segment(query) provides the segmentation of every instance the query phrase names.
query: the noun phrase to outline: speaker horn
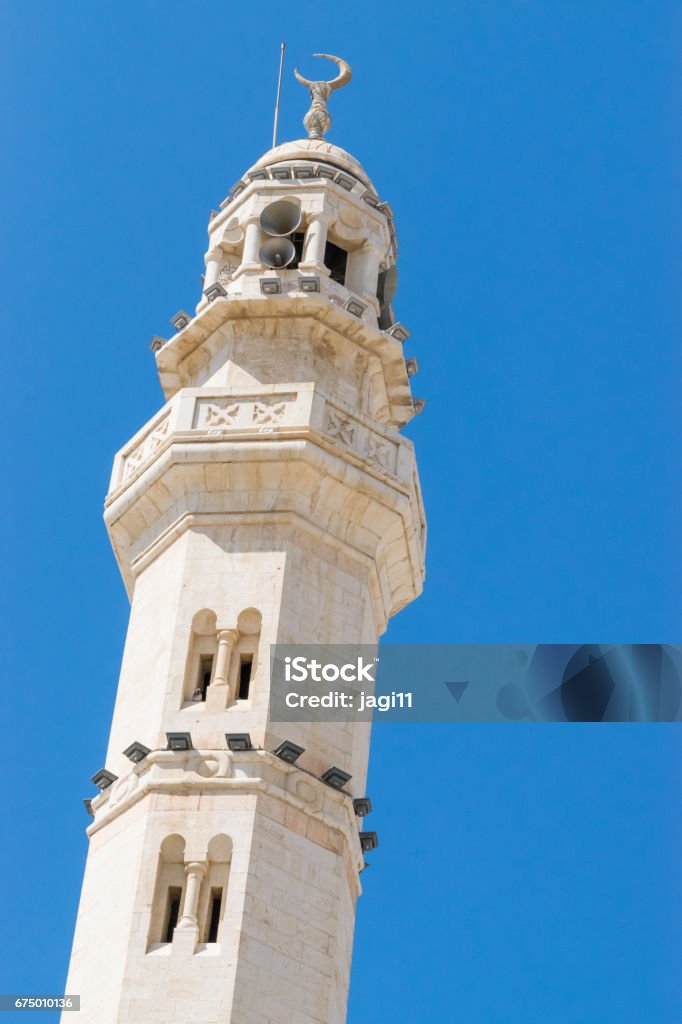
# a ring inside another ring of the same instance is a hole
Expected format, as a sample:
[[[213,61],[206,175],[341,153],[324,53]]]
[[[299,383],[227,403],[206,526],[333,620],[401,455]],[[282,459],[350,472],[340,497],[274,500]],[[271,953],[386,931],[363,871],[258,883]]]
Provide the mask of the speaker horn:
[[[290,239],[282,237],[272,237],[264,242],[260,249],[259,256],[260,262],[273,269],[283,268],[290,264],[294,258],[296,251],[294,246]]]
[[[263,211],[260,217],[260,224],[265,233],[272,236],[281,236],[290,234],[300,225],[302,216],[300,207],[294,202],[287,200],[279,200],[268,205]]]

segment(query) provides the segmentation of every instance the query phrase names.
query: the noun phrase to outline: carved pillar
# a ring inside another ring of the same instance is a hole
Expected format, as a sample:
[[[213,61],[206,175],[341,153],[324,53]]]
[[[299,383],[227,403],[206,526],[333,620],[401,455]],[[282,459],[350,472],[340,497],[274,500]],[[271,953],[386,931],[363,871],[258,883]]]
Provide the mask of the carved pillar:
[[[361,248],[349,253],[346,278],[346,287],[373,304],[377,301],[376,296],[379,268],[384,255],[381,249],[367,241]]]
[[[206,874],[207,866],[205,862],[191,861],[185,865],[185,872],[187,876],[187,884],[182,917],[177,925],[178,929],[198,928],[197,912],[198,908],[201,883]]]
[[[207,691],[206,704],[207,712],[223,710],[230,701],[229,682],[229,670],[232,652],[239,635],[237,629],[218,629],[218,647],[213,680]]]
[[[261,265],[259,257],[259,253],[261,241],[261,230],[259,217],[254,217],[246,222],[242,265],[241,269],[259,269]]]
[[[324,264],[325,250],[330,217],[327,213],[317,212],[310,215],[306,232],[303,258],[298,267],[303,270],[310,270],[329,275],[329,271]]]
[[[219,248],[213,248],[206,253],[205,260],[206,272],[204,282],[204,290],[208,289],[209,287],[217,282],[223,259],[223,251]]]

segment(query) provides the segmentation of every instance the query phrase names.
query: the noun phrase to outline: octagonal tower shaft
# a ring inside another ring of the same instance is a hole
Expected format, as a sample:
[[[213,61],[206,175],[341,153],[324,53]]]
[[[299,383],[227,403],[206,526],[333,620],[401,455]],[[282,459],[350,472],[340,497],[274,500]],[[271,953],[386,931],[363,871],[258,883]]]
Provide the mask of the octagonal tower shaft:
[[[402,344],[407,333],[395,320],[384,285],[394,259],[393,217],[354,158],[327,143],[305,140],[279,147],[257,163],[210,221],[204,288],[195,315],[178,314],[174,338],[153,343],[166,404],[117,454],[104,515],[132,606],[105,768],[117,777],[93,802],[90,843],[67,990],[80,993],[87,1024],[225,1024],[342,1024],[345,1018],[355,911],[363,859],[352,798],[364,795],[369,743],[367,723],[274,723],[270,717],[269,649],[272,643],[374,644],[391,616],[421,593],[424,568],[425,525],[412,443],[398,432],[415,411]],[[294,230],[276,236],[264,230],[272,204],[284,199],[299,211]],[[285,266],[267,266],[273,248],[263,246],[272,237],[289,241],[296,254]],[[352,776],[344,790],[335,790],[319,778],[331,764]],[[286,739],[305,749],[295,766],[272,752]],[[249,734],[251,749],[229,750],[225,735]],[[123,753],[135,740],[150,752],[134,765]],[[186,749],[167,749],[168,733],[187,736]]]

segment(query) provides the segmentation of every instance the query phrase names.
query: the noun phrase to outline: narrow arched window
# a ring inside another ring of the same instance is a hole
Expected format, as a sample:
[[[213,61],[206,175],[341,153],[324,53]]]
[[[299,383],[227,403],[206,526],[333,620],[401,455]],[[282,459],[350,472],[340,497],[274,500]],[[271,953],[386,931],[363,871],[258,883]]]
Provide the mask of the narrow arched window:
[[[176,926],[181,915],[185,888],[184,852],[186,843],[182,836],[175,834],[165,838],[161,844],[159,853],[148,935],[148,952],[172,941]]]
[[[215,668],[217,648],[217,639],[216,616],[212,610],[204,609],[194,615],[191,628],[183,690],[183,703],[200,703],[206,701],[208,690],[213,680]]]
[[[199,910],[199,918],[202,940],[205,944],[215,944],[221,941],[224,917],[226,911],[228,886],[232,848],[232,843],[228,835],[218,834],[209,841],[207,853],[208,864]]]

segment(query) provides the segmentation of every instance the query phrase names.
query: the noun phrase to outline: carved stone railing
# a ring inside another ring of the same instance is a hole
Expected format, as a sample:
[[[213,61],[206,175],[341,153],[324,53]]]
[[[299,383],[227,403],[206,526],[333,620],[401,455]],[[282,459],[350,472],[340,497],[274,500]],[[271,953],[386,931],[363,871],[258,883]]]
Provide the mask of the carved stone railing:
[[[371,473],[386,474],[410,484],[413,471],[412,445],[393,428],[385,426],[353,410],[338,399],[329,399],[311,383],[263,388],[207,388],[182,390],[118,453],[115,459],[108,501],[112,500],[142,474],[173,442],[218,441],[244,442],[265,436],[307,437],[342,455],[360,461]]]

